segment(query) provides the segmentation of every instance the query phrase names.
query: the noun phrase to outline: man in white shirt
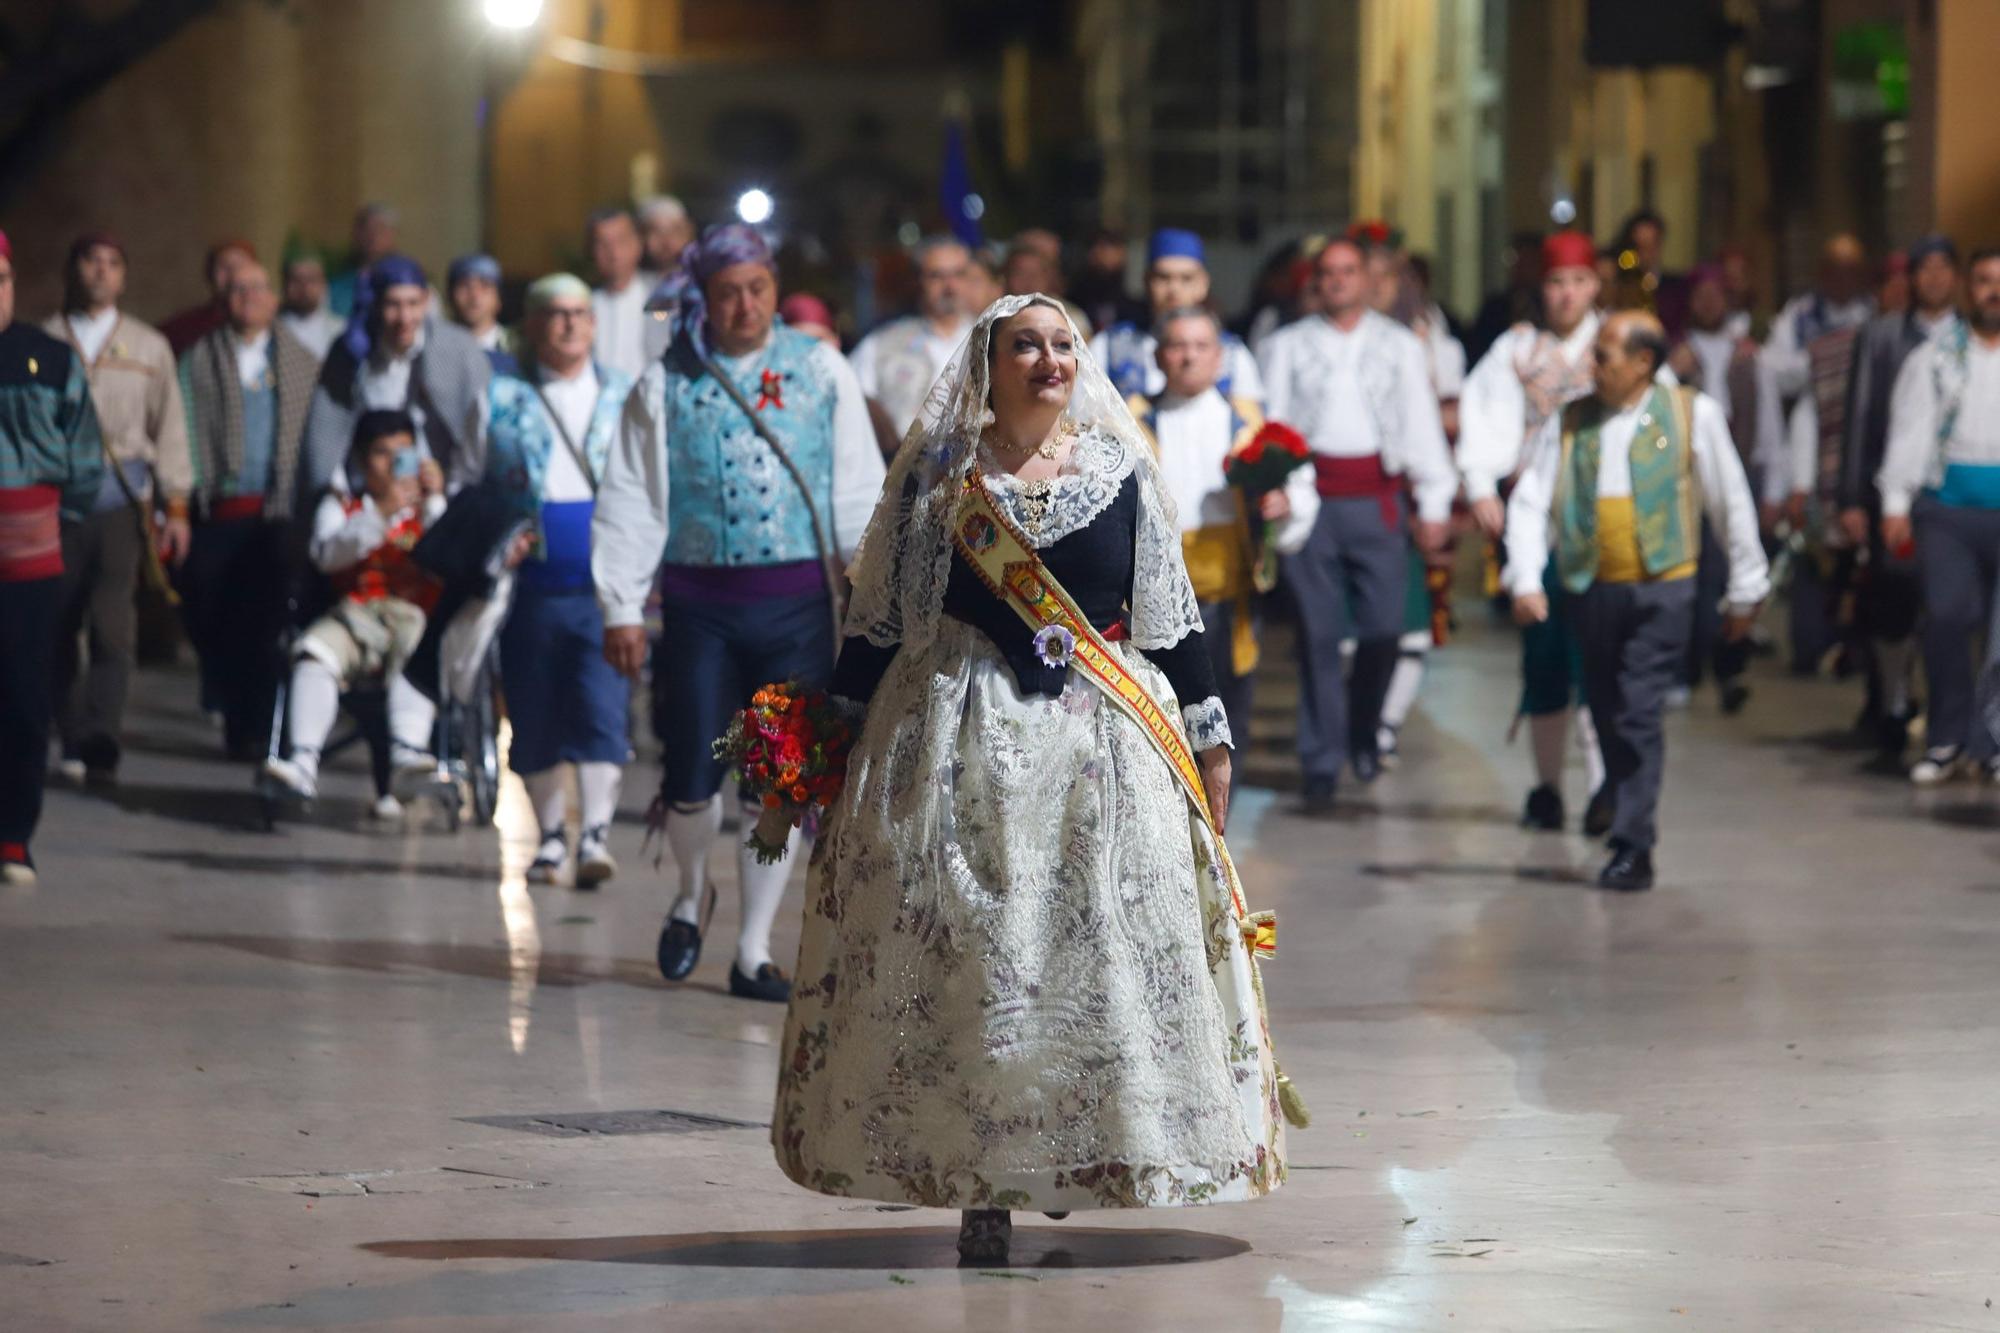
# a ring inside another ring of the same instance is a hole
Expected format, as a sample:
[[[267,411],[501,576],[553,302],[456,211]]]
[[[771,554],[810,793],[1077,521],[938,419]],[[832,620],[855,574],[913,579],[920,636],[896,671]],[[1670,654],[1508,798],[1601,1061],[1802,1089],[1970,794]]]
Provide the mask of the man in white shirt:
[[[1821,248],[1816,290],[1789,300],[1776,316],[1758,356],[1756,380],[1756,429],[1753,456],[1761,465],[1787,457],[1785,423],[1793,403],[1809,389],[1811,377],[1810,344],[1828,331],[1859,327],[1875,315],[1866,252],[1857,238],[1848,233],[1831,236]]]
[[[925,240],[915,252],[919,279],[919,307],[917,313],[886,323],[863,338],[849,358],[862,391],[884,410],[898,443],[913,423],[939,373],[965,337],[975,311],[967,309],[966,290],[972,255],[955,237],[937,236]]]
[[[1476,525],[1491,543],[1501,540],[1506,514],[1500,490],[1521,468],[1525,446],[1540,438],[1545,423],[1565,405],[1592,392],[1592,356],[1600,322],[1595,306],[1602,287],[1592,240],[1578,231],[1555,232],[1543,241],[1541,295],[1544,325],[1516,324],[1500,336],[1468,376],[1459,402],[1461,428],[1455,454]],[[1527,720],[1536,777],[1521,818],[1524,827],[1559,832],[1565,825],[1562,778],[1571,715],[1581,684],[1574,665],[1578,652],[1568,607],[1551,564],[1543,581],[1551,609],[1548,619],[1522,627],[1522,693],[1519,711]],[[1577,742],[1584,758],[1590,802],[1583,819],[1584,832],[1599,837],[1610,828],[1611,808],[1599,748],[1587,708],[1577,709]]]
[[[1244,397],[1225,397],[1218,385],[1225,357],[1219,320],[1206,307],[1192,306],[1165,313],[1157,326],[1157,358],[1166,388],[1156,397],[1133,396],[1129,401],[1136,418],[1154,439],[1162,486],[1176,506],[1186,560],[1202,612],[1204,639],[1232,735],[1241,746],[1250,740],[1252,676],[1258,660],[1257,629],[1252,616],[1257,570],[1265,540],[1282,556],[1298,552],[1311,532],[1320,507],[1311,467],[1296,468],[1283,487],[1256,496],[1257,513],[1250,514],[1251,499],[1225,479],[1225,465],[1231,453],[1247,444],[1264,422],[1259,405]]]
[[[595,362],[637,378],[646,368],[646,326],[651,317],[645,308],[658,278],[640,271],[644,250],[636,221],[627,209],[617,208],[598,211],[589,219],[586,231],[587,248],[600,281],[591,298],[595,325]]]
[[[1190,231],[1167,227],[1154,233],[1149,245],[1146,290],[1153,320],[1170,310],[1207,304],[1211,285],[1202,238]],[[1157,341],[1150,326],[1124,320],[1097,333],[1089,348],[1121,394],[1156,395],[1166,386],[1157,359]],[[1257,362],[1241,339],[1226,331],[1223,335],[1223,367],[1217,386],[1224,396],[1262,402],[1264,389]]]
[[[755,228],[729,223],[712,228],[684,258],[675,343],[647,369],[630,398],[599,489],[592,527],[592,569],[605,624],[604,656],[627,676],[636,677],[648,657],[642,610],[659,571],[664,650],[654,655],[655,725],[662,739],[666,840],[680,871],[680,894],[661,934],[657,954],[663,975],[677,981],[691,973],[701,953],[709,851],[720,827],[725,766],[711,746],[755,690],[772,681],[823,687],[830,681],[836,648],[828,564],[852,558],[886,475],[860,386],[839,351],[809,334],[777,325],[776,259]],[[790,980],[770,957],[770,933],[795,856],[767,866],[745,844],[737,856],[745,910],[728,981],[733,995],[778,1003],[790,997]]]
[[[1746,636],[1770,584],[1754,504],[1738,454],[1717,404],[1694,391],[1655,383],[1668,346],[1658,319],[1642,311],[1619,311],[1605,318],[1595,349],[1594,392],[1551,418],[1508,502],[1506,580],[1519,624],[1544,622],[1551,612],[1543,576],[1553,551],[1562,588],[1573,597],[1586,696],[1598,729],[1613,803],[1612,856],[1597,880],[1600,888],[1633,891],[1652,887],[1657,806],[1665,762],[1662,722],[1665,699],[1689,653],[1703,517],[1713,526],[1729,556],[1724,637],[1734,643]]]
[[[1457,480],[1451,464],[1424,346],[1409,330],[1372,310],[1363,252],[1354,240],[1331,240],[1315,259],[1315,282],[1325,310],[1272,333],[1262,357],[1269,417],[1298,429],[1313,449],[1321,507],[1307,545],[1283,565],[1299,610],[1301,690],[1298,743],[1308,810],[1330,811],[1339,775],[1351,758],[1356,778],[1367,783],[1379,773],[1377,727],[1404,623],[1408,568],[1404,479],[1415,493],[1417,545],[1427,553],[1443,546]],[[1351,632],[1357,643],[1350,676],[1343,681],[1340,643]]]
[[[526,874],[531,883],[558,883],[569,870],[565,768],[574,766],[580,810],[574,881],[579,889],[593,888],[616,873],[608,841],[628,749],[629,681],[601,655],[605,626],[593,592],[591,536],[596,492],[610,456],[633,381],[621,372],[593,363],[594,324],[589,290],[580,279],[562,272],[538,279],[527,292],[523,375],[494,377],[478,424],[484,444],[482,487],[530,525],[530,539],[511,551],[512,602],[499,638],[500,663],[513,729],[509,764],[520,776],[538,818],[539,846]]]
[[[1887,447],[1877,479],[1881,499],[1883,543],[1893,557],[1914,546],[1923,605],[1922,647],[1929,698],[1925,757],[1911,770],[1912,781],[1924,786],[1944,782],[1976,763],[2000,779],[1993,727],[1976,719],[1970,640],[1994,614],[1996,580],[2000,580],[2000,248],[1974,252],[1967,266],[1971,310],[1968,321],[1941,332],[1910,353],[1898,373],[1890,404]]]
[[[315,252],[302,250],[288,255],[282,269],[282,311],[278,320],[317,360],[323,361],[345,323],[331,308],[328,295],[328,282],[322,258]]]

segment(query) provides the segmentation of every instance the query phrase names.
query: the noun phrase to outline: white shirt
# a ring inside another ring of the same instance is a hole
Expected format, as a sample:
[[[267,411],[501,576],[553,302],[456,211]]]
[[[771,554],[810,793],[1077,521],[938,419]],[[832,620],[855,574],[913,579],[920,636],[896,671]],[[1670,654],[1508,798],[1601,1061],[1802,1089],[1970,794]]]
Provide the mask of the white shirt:
[[[633,277],[621,291],[613,292],[606,288],[595,289],[590,299],[595,321],[594,355],[597,363],[626,372],[636,378],[646,370],[646,325],[650,318],[644,307],[655,283],[642,271]]]
[[[1769,593],[1768,562],[1761,544],[1758,518],[1749,483],[1721,409],[1713,400],[1697,393],[1692,408],[1693,462],[1703,510],[1729,556],[1727,602],[1734,611],[1746,614]],[[1552,508],[1560,459],[1561,413],[1551,416],[1531,446],[1531,457],[1509,498],[1505,536],[1507,567],[1502,577],[1514,597],[1542,592],[1544,572],[1555,538]],[[1631,496],[1630,447],[1651,397],[1607,418],[1601,429],[1597,489],[1599,499]]]
[[[1809,294],[1793,298],[1781,309],[1757,358],[1757,427],[1753,452],[1760,461],[1778,458],[1786,448],[1784,408],[1809,388],[1811,358],[1799,326],[1818,297]],[[1861,325],[1875,314],[1873,298],[1863,297],[1849,302],[1825,307],[1826,322],[1822,331]]]
[[[1467,372],[1465,350],[1460,341],[1453,336],[1441,306],[1433,301],[1425,313],[1423,337],[1429,359],[1433,388],[1439,400],[1455,400],[1461,398]]]
[[[260,387],[270,367],[269,351],[271,342],[271,333],[267,327],[247,342],[238,337],[234,343],[236,365],[240,386],[247,390]]]
[[[501,349],[504,330],[500,324],[497,323],[473,335],[481,350],[490,352]]]
[[[1729,375],[1739,340],[1729,332],[1726,326],[1713,332],[1691,329],[1687,332],[1687,342],[1696,359],[1699,370],[1698,387],[1720,405],[1727,420],[1734,420]]]
[[[970,330],[971,321],[962,321],[945,333],[939,334],[927,319],[915,314],[883,325],[862,339],[849,358],[862,392],[879,403],[887,413],[899,437],[909,430],[935,381]]]
[[[565,379],[542,366],[539,390],[561,427],[552,443],[542,494],[544,503],[562,503],[593,499],[595,488],[576,458],[576,450],[583,450],[600,391],[600,383],[593,366],[587,361],[578,373]]]
[[[1531,356],[1542,331],[1527,325],[1515,325],[1499,336],[1466,379],[1459,400],[1460,433],[1455,456],[1469,500],[1496,497],[1499,482],[1518,469],[1530,428],[1539,424],[1528,422],[1528,401],[1521,377],[1523,362]],[[1557,345],[1566,365],[1575,368],[1587,362],[1599,332],[1600,316],[1593,310]]]
[[[1423,343],[1410,330],[1370,310],[1347,332],[1325,317],[1313,316],[1277,330],[1266,340],[1262,357],[1269,417],[1297,428],[1316,452],[1335,457],[1363,457],[1379,453],[1386,473],[1411,477],[1420,518],[1435,522],[1446,521],[1457,486]],[[1388,404],[1371,403],[1363,392],[1364,381],[1374,374],[1386,374],[1391,381]],[[1397,438],[1383,438],[1376,417],[1377,406],[1386,406]]]
[[[333,342],[344,328],[344,322],[324,305],[306,314],[284,313],[279,316],[280,323],[318,360],[324,360]]]
[[[324,573],[336,573],[361,562],[384,544],[392,527],[414,514],[415,506],[384,514],[372,497],[365,498],[352,514],[347,512],[343,496],[330,493],[322,497],[316,509],[307,551],[315,566]],[[443,496],[425,496],[420,502],[426,524],[436,521],[447,505]]]
[[[1937,438],[1944,405],[1937,400],[1937,368],[1948,350],[1934,337],[1911,352],[1900,369],[1891,394],[1885,456],[1877,478],[1884,516],[1908,516],[1916,493],[1942,481],[1942,464],[1957,463],[1988,465],[2000,464],[2000,344],[1988,343],[1973,332],[1968,341],[1966,377],[1950,437],[1940,452]]]
[[[415,359],[420,355],[424,345],[424,331],[419,329],[416,339],[406,352],[392,352],[378,339],[359,368],[356,387],[357,395],[363,408],[398,410],[409,407],[411,398],[410,379]]]
[[[656,361],[649,365],[628,399],[616,441],[599,487],[592,529],[592,570],[606,626],[638,625],[667,540],[670,444],[664,427],[666,366]],[[831,542],[840,561],[850,561],[873,512],[885,478],[885,468],[860,385],[847,361],[835,347],[817,341],[809,354],[833,384]],[[763,348],[746,358],[720,359],[725,370],[763,358]]]
[[[1234,445],[1231,405],[1215,388],[1188,399],[1167,394],[1158,401],[1153,423],[1158,447],[1158,467],[1163,488],[1174,503],[1181,532],[1234,524],[1239,501],[1224,475],[1224,464]],[[1318,514],[1319,502],[1312,468],[1303,466],[1291,474],[1284,489],[1292,508],[1291,516],[1280,526],[1275,543],[1281,553],[1290,554],[1303,547]]]
[[[1228,381],[1231,395],[1261,403],[1265,400],[1265,387],[1257,359],[1247,344],[1231,336],[1224,339],[1222,378]],[[1131,330],[1135,349],[1134,356],[1145,368],[1144,394],[1155,397],[1165,391],[1166,381],[1157,359],[1158,340],[1150,330]],[[1108,373],[1114,349],[1110,340],[1119,332],[1117,325],[1097,333],[1089,342],[1090,353]]]
[[[86,363],[96,363],[119,320],[119,311],[113,306],[97,313],[81,312],[69,312],[66,317],[71,332],[83,354]]]

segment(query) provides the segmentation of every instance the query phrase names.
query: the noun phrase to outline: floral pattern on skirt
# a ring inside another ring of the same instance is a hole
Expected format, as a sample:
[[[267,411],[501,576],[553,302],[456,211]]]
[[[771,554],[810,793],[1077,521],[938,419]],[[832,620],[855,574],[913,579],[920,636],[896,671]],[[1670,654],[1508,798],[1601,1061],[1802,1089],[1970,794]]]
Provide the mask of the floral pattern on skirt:
[[[925,651],[899,653],[877,691],[850,762],[848,783],[813,853],[799,966],[785,1031],[773,1131],[777,1160],[795,1183],[830,1194],[943,1207],[1043,1210],[1195,1204],[1260,1197],[1284,1179],[1283,1130],[1262,1006],[1213,843],[1145,732],[1075,673],[1061,698],[1025,697],[989,642],[972,627],[949,621]],[[1166,679],[1139,653],[1117,645],[1129,670],[1177,717]]]

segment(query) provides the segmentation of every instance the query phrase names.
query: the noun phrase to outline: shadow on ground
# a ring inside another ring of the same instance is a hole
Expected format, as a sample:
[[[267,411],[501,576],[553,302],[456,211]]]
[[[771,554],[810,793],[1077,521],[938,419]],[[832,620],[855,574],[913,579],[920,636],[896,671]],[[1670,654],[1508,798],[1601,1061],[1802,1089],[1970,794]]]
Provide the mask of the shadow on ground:
[[[890,1271],[960,1267],[955,1230],[911,1227],[830,1231],[718,1232],[587,1238],[522,1238],[371,1242],[359,1248],[386,1257],[421,1260],[546,1260],[746,1269]],[[1249,1252],[1249,1242],[1212,1233],[1160,1229],[1066,1228],[1016,1228],[1008,1261],[975,1265],[981,1268],[1110,1268],[1143,1267],[1215,1261]]]

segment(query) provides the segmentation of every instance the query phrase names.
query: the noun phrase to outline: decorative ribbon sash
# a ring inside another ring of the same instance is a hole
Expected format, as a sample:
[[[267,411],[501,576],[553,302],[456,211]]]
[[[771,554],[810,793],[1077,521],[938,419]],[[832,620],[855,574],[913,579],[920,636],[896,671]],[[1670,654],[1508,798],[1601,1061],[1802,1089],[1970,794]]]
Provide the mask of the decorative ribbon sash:
[[[1184,737],[1143,685],[1134,677],[1040,559],[1031,544],[996,507],[976,468],[968,477],[952,533],[955,547],[990,590],[1036,631],[1053,626],[1069,631],[1076,644],[1070,664],[1095,685],[1124,713],[1138,723],[1172,770],[1189,802],[1213,836],[1231,900],[1245,939],[1258,957],[1275,956],[1276,924],[1273,912],[1249,913],[1235,868],[1214,821],[1199,766]]]

